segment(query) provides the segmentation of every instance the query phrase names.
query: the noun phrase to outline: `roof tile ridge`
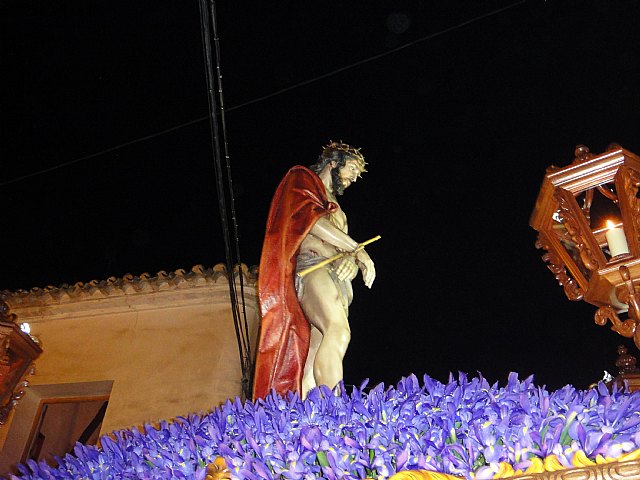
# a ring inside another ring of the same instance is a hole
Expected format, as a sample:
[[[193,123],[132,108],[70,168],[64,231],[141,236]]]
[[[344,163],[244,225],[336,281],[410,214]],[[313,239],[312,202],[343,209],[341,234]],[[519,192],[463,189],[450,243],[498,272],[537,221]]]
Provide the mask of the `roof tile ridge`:
[[[87,282],[78,282],[71,284],[64,283],[58,286],[34,287],[29,290],[19,289],[14,291],[8,290],[0,290],[0,300],[10,299],[14,300],[21,299],[29,303],[36,301],[43,302],[52,300],[59,302],[78,300],[85,298],[92,298],[125,295],[178,288],[185,288],[218,282],[221,278],[227,281],[228,277],[226,264],[218,263],[207,269],[201,264],[196,264],[188,271],[181,269],[169,272],[162,270],[158,272],[153,276],[146,271],[136,276],[128,272],[121,277],[112,276],[102,280],[93,279]],[[258,266],[249,267],[245,264],[235,265],[233,278],[237,280],[241,274],[247,285],[253,285],[257,284]]]

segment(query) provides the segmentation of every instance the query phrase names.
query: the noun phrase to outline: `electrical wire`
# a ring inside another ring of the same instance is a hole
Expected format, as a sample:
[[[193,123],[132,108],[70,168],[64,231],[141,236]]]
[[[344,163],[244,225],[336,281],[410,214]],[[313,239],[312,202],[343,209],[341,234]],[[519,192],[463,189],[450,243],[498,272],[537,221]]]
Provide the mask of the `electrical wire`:
[[[249,330],[246,312],[246,306],[244,294],[244,278],[241,270],[242,266],[239,242],[239,232],[234,199],[234,192],[232,180],[231,167],[228,145],[223,91],[222,84],[221,61],[220,44],[217,29],[217,18],[215,8],[215,0],[210,0],[212,31],[213,29],[216,64],[216,76],[218,88],[218,95],[220,106],[220,113],[221,129],[227,174],[227,186],[230,197],[229,209],[231,216],[231,225],[233,229],[233,234],[236,256],[235,260],[239,270],[239,277],[240,295],[235,289],[235,281],[230,285],[234,290],[235,300],[232,305],[235,310],[234,320],[237,324],[236,330],[239,336],[240,350],[243,376],[242,381],[242,387],[246,398],[250,398],[252,387],[252,376],[253,370]],[[238,299],[241,300],[242,311],[240,311]]]
[[[230,112],[277,96],[304,86],[309,85],[351,69],[387,56],[409,47],[440,36],[510,9],[525,3],[527,0],[520,0],[511,4],[473,18],[432,34],[425,36],[385,52],[361,60],[312,78],[228,108],[226,112]],[[62,168],[114,151],[136,143],[142,142],[209,119],[207,115],[174,126],[161,131],[120,144],[116,146],[63,163],[14,178],[0,183],[0,188],[32,177]]]
[[[216,186],[225,251],[226,264],[233,321],[240,356],[242,393],[245,398],[251,398],[251,359],[244,297],[242,297],[243,310],[245,317],[242,322],[240,318],[239,300],[235,286],[235,265],[238,264],[239,278],[242,285],[243,275],[239,258],[239,251],[237,225],[235,213],[230,165],[227,149],[226,125],[224,121],[224,116],[220,61],[220,55],[215,14],[215,1],[211,0],[200,0],[201,28],[209,109],[212,150],[215,168]],[[234,261],[232,250],[227,211],[229,207],[232,214],[235,228],[234,233],[237,257]],[[221,135],[224,142],[225,154],[227,162],[227,187],[229,191],[225,192],[224,178],[222,169],[220,139]],[[211,29],[214,34],[216,69],[218,75],[214,78],[211,43]],[[220,104],[219,111],[216,99],[216,85]],[[226,200],[227,192],[230,196],[228,207]],[[206,6],[209,2],[210,11]],[[223,119],[220,124],[218,118]]]
[[[220,45],[217,30],[217,18],[215,10],[215,0],[211,0],[211,16],[214,38],[218,92],[220,107],[220,115],[224,153],[226,163],[228,190],[231,200],[229,205],[235,245],[236,257],[235,261],[239,268],[239,277],[240,295],[235,292],[236,299],[241,299],[242,312],[240,312],[238,302],[233,303],[236,310],[236,318],[242,318],[242,322],[237,329],[240,335],[242,368],[243,376],[243,389],[247,398],[251,395],[253,370],[249,330],[246,312],[246,306],[244,292],[244,278],[241,269],[242,265],[239,242],[239,232],[235,207],[230,158],[228,146],[226,122],[222,81]],[[232,285],[235,290],[235,282]]]

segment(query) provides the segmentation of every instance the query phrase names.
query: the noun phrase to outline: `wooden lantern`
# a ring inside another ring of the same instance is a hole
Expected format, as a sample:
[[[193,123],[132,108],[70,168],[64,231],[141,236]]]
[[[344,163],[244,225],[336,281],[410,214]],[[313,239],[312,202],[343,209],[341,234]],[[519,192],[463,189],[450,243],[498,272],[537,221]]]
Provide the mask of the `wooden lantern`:
[[[551,165],[547,170],[529,224],[538,231],[536,246],[547,251],[543,258],[571,301],[584,300],[596,306],[595,322],[602,326],[611,321],[613,330],[626,337],[633,337],[636,345],[640,349],[640,300],[635,288],[640,280],[640,201],[638,194],[640,183],[640,157],[613,144],[606,152],[595,156],[584,146],[577,146],[574,163],[562,169]]]

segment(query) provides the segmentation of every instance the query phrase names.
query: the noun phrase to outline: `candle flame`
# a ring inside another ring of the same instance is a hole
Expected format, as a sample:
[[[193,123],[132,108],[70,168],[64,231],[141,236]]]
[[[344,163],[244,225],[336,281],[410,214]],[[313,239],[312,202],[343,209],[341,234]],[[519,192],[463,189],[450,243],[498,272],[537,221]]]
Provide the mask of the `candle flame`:
[[[606,222],[608,230],[609,229],[613,229],[617,226],[611,220],[607,220]]]

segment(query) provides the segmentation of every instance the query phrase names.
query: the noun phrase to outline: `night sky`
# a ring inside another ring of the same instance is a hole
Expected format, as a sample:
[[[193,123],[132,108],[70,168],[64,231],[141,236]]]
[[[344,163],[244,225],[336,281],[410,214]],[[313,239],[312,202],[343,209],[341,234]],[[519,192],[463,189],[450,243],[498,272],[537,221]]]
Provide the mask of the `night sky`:
[[[579,143],[600,154],[612,141],[640,154],[640,50],[637,38],[640,2],[623,0],[571,1],[292,1],[262,2],[235,0],[216,4],[228,142],[243,263],[257,265],[270,199],[282,175],[294,164],[310,165],[329,140],[342,140],[362,148],[370,171],[340,199],[354,238],[361,241],[379,234],[383,239],[368,248],[379,273],[371,291],[357,277],[350,317],[353,338],[345,360],[345,383],[393,383],[410,372],[446,380],[449,372],[481,373],[491,381],[504,382],[510,370],[553,388],[570,383],[581,388],[602,377],[605,369],[615,374],[616,345],[633,343],[593,322],[594,306],[569,301],[534,247],[536,232],[527,224],[547,165],[568,166]],[[17,290],[183,268],[225,262],[211,142],[198,1],[66,1],[0,0],[2,83],[2,128],[0,186],[3,232],[0,253],[0,289]]]

